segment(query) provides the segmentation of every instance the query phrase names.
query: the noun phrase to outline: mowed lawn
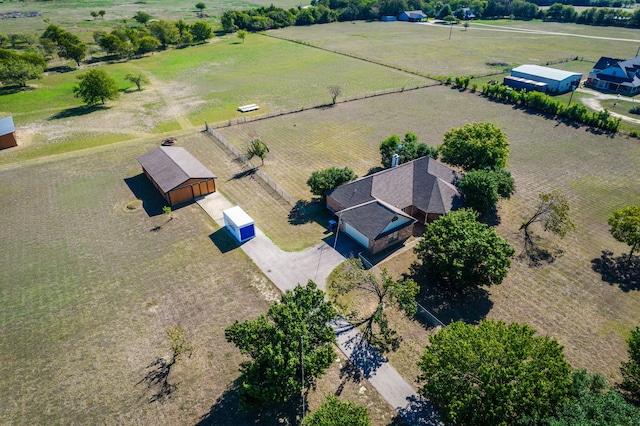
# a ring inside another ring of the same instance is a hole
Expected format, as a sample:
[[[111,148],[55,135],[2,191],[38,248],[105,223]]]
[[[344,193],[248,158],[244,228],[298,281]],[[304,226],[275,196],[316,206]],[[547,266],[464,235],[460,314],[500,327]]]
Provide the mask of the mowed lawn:
[[[332,166],[353,168],[360,177],[380,162],[378,144],[392,133],[416,132],[420,140],[434,146],[440,144],[446,130],[476,121],[490,121],[503,130],[511,144],[509,167],[516,181],[517,192],[511,201],[500,203],[501,222],[497,230],[521,252],[522,242],[517,230],[525,215],[533,211],[539,193],[557,189],[568,197],[577,230],[563,240],[556,240],[535,229],[557,251],[563,251],[552,264],[531,269],[523,262],[515,260],[505,283],[490,290],[490,298],[457,312],[445,312],[443,320],[460,319],[475,321],[483,317],[529,323],[540,332],[557,338],[565,347],[566,354],[574,367],[584,367],[616,381],[620,361],[626,357],[625,341],[629,331],[640,323],[640,293],[637,288],[623,288],[603,281],[600,274],[593,271],[591,262],[600,258],[603,250],[608,249],[619,255],[628,249],[610,236],[606,219],[613,209],[640,202],[640,148],[637,139],[594,134],[584,127],[576,128],[486,100],[477,94],[460,94],[455,90],[440,86],[336,105],[331,108],[313,110],[278,118],[219,129],[222,134],[240,148],[246,145],[249,135],[260,137],[271,148],[262,170],[293,196],[305,199],[312,198],[305,183],[312,171]],[[389,267],[398,274],[406,272],[415,257],[409,252]],[[407,380],[414,380],[414,366],[406,361]],[[260,215],[257,209],[249,214]]]
[[[634,56],[639,41],[637,30],[628,29],[595,27],[573,24],[560,24],[536,22],[506,21],[487,21],[490,25],[472,23],[467,30],[461,25],[451,27],[444,25],[429,25],[401,22],[358,22],[332,23],[330,32],[321,25],[306,27],[290,27],[269,32],[279,37],[303,41],[331,50],[350,54],[413,71],[440,76],[483,75],[500,71],[507,67],[525,64],[543,64],[578,56],[595,62],[602,56],[629,58]],[[551,35],[519,31],[520,28],[530,30],[563,33]],[[609,37],[634,41],[604,40],[593,37]],[[575,37],[570,34],[584,34],[590,38]]]
[[[3,391],[2,424],[74,424],[97,423],[139,424],[197,424],[202,418],[206,424],[249,425],[262,417],[264,424],[277,424],[282,412],[239,413],[234,385],[243,356],[224,337],[224,329],[237,320],[242,321],[266,311],[269,301],[279,296],[275,287],[195,203],[173,211],[171,220],[161,212],[163,201],[141,172],[135,158],[158,144],[153,142],[127,143],[1,168],[0,213],[3,217],[2,252],[0,259],[0,351],[3,355],[0,384]],[[342,391],[342,397],[368,407],[377,425],[388,424],[394,412],[365,381],[347,379],[344,360],[334,365],[309,398],[311,409],[315,409],[327,394]],[[143,380],[159,357],[167,359],[170,353],[165,329],[179,323],[187,332],[195,352],[175,365],[167,380],[178,388],[163,402],[150,402],[160,389]],[[232,165],[200,132],[180,138],[180,144],[199,156],[218,174],[222,188]],[[138,209],[137,197],[144,201]]]

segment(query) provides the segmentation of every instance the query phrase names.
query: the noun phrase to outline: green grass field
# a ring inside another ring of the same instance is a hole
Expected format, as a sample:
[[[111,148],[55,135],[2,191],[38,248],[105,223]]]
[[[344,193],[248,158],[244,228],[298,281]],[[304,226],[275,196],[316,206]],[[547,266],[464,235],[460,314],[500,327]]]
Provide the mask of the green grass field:
[[[47,1],[23,0],[19,2],[0,2],[0,12],[27,11],[37,11],[42,13],[42,17],[0,20],[0,32],[7,33],[21,32],[32,33],[42,33],[49,23],[43,21],[47,19],[52,23],[77,32],[89,34],[97,30],[111,29],[120,24],[126,19],[132,19],[136,12],[143,11],[150,14],[157,19],[167,19],[174,20],[183,19],[189,23],[199,19],[195,5],[199,1],[187,2],[179,2],[167,0],[147,0],[143,2],[139,2],[120,0],[65,0]],[[217,25],[221,14],[230,9],[247,9],[258,6],[268,6],[272,4],[276,6],[285,8],[296,7],[302,3],[292,0],[280,0],[272,2],[265,0],[226,0],[221,2],[205,1],[206,7],[203,12],[207,15],[204,19]],[[91,11],[105,10],[104,20],[99,17],[95,20],[91,15]]]
[[[487,63],[504,63],[514,66],[525,64],[543,64],[578,56],[595,62],[602,56],[629,58],[634,56],[638,45],[637,31],[629,29],[598,28],[573,24],[562,24],[513,21],[491,21],[491,26],[472,23],[466,31],[462,26],[455,26],[449,40],[449,26],[427,25],[399,22],[366,22],[358,21],[354,24],[349,22],[333,24],[330,32],[318,25],[307,28],[291,27],[272,32],[281,37],[309,42],[330,50],[352,54],[361,57],[401,67],[408,70],[443,76],[450,75],[482,75],[502,70],[504,66],[491,66]],[[592,38],[573,37],[568,34],[627,39],[634,41],[615,41]],[[559,33],[552,35],[536,34],[520,32],[520,28]]]
[[[534,230],[559,254],[553,263],[534,269],[516,260],[505,283],[491,290],[485,299],[463,306],[430,306],[442,320],[463,319],[472,322],[484,317],[527,323],[561,342],[572,365],[603,373],[613,384],[619,377],[618,368],[625,355],[624,338],[640,321],[640,293],[632,285],[608,284],[592,267],[606,249],[618,256],[628,249],[611,238],[605,221],[612,209],[640,201],[640,150],[638,140],[621,135],[611,137],[543,118],[444,85],[309,109],[330,102],[329,86],[340,85],[346,97],[428,82],[424,78],[352,58],[252,33],[243,44],[234,37],[217,38],[210,44],[158,53],[136,61],[104,65],[104,69],[116,78],[123,92],[119,100],[95,110],[86,110],[70,93],[78,71],[52,75],[29,85],[34,89],[0,96],[0,114],[15,116],[20,147],[0,151],[0,214],[3,218],[3,254],[0,258],[0,350],[5,355],[0,383],[7,396],[0,418],[2,424],[134,423],[194,424],[204,417],[211,424],[247,424],[275,422],[275,413],[241,414],[232,389],[241,355],[223,339],[224,326],[259,314],[276,294],[271,284],[195,204],[175,210],[171,221],[159,213],[163,202],[142,176],[135,158],[158,144],[161,138],[173,136],[218,176],[218,190],[249,213],[263,231],[285,250],[300,250],[324,239],[327,214],[320,213],[296,222],[289,219],[292,206],[271,194],[258,179],[241,175],[246,169],[202,131],[204,122],[223,122],[240,117],[237,105],[260,103],[260,114],[305,107],[303,112],[218,129],[242,151],[253,136],[264,140],[271,149],[262,170],[297,201],[312,198],[305,183],[312,171],[331,166],[350,166],[361,176],[380,164],[378,144],[390,135],[412,131],[432,147],[440,144],[445,131],[472,121],[490,121],[505,131],[512,146],[510,166],[518,189],[512,200],[501,203],[498,231],[519,250],[522,242],[516,231],[524,215],[533,209],[539,192],[558,188],[568,196],[577,230],[561,241]],[[283,29],[272,33],[410,70],[435,75],[476,75],[501,69],[487,62],[542,63],[578,55],[596,60],[601,55],[632,57],[638,44],[621,41],[505,32],[505,28],[489,30],[454,28],[451,41],[445,28],[397,23],[358,22]],[[171,373],[179,390],[165,403],[148,403],[152,392],[140,383],[154,359],[169,355],[164,330],[179,322],[192,338],[197,350]],[[394,413],[364,381],[347,382],[338,362],[311,397],[311,408],[344,385],[343,397],[368,407],[377,425],[389,424]],[[405,340],[399,351],[388,356],[409,382],[415,381],[417,359],[430,331],[395,313],[391,318]],[[625,30],[571,25],[493,21],[491,25],[632,39],[638,36]],[[151,76],[151,83],[139,93],[122,79],[126,72],[139,70]],[[144,7],[165,7],[171,20],[194,13],[188,5],[149,1]],[[405,273],[414,259],[410,250],[384,263],[396,276]],[[0,8],[75,7],[79,2],[0,3]],[[140,4],[111,2],[105,21],[122,5],[124,17]],[[69,22],[81,22],[86,12],[68,12]],[[589,69],[585,62],[568,62],[567,69]],[[147,210],[127,208],[141,197]],[[97,3],[84,3],[89,11],[101,7]]]

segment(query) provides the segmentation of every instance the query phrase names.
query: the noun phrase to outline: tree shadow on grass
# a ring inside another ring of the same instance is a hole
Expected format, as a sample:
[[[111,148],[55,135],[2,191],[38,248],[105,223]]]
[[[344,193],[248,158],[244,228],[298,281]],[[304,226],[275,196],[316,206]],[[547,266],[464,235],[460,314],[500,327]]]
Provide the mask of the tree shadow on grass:
[[[153,362],[147,366],[148,372],[136,385],[146,384],[147,388],[151,393],[148,401],[149,403],[158,402],[162,403],[171,397],[178,387],[178,383],[170,383],[169,380],[171,369],[175,363],[175,359],[168,362],[163,358],[158,358]]]
[[[538,267],[552,263],[565,252],[559,248],[549,247],[545,247],[543,239],[529,232],[524,233],[523,250],[518,256],[518,258],[526,261],[529,267]]]
[[[259,168],[255,167],[254,168],[243,171],[235,174],[230,178],[226,181],[236,180],[241,179],[246,177],[253,178],[258,169]]]
[[[490,300],[488,291],[479,287],[472,288],[461,294],[450,292],[431,283],[427,276],[422,272],[420,267],[414,263],[410,268],[409,274],[404,274],[404,278],[413,278],[420,287],[420,293],[416,298],[419,304],[421,305],[446,325],[454,321],[463,321],[470,324],[477,324],[489,313],[493,306],[493,302]]]
[[[21,92],[27,92],[35,90],[35,88],[28,86],[8,86],[4,87],[0,87],[0,96],[5,95],[9,95]]]
[[[125,178],[124,180],[136,198],[142,201],[142,206],[149,217],[151,217],[163,214],[163,208],[166,204],[165,200],[149,180],[145,174],[142,173],[131,178]]]
[[[76,70],[76,68],[64,65],[60,66],[50,67],[45,70],[48,73],[66,73],[71,72]]]
[[[359,333],[354,333],[344,342],[344,346],[350,351],[349,360],[356,369],[360,370],[364,378],[369,379],[387,360]],[[333,327],[339,339],[342,334],[353,332],[354,326],[346,320],[342,318],[335,320]]]
[[[325,208],[323,200],[317,197],[310,200],[298,200],[288,213],[288,222],[293,225],[301,225],[312,222],[315,222],[326,228],[329,226],[328,222],[333,216],[333,214]]]
[[[70,108],[63,110],[51,116],[48,120],[55,120],[81,116],[89,114],[97,111],[106,110],[110,108],[102,105],[85,105],[81,106]]]
[[[268,406],[260,410],[245,411],[240,408],[240,397],[238,391],[241,385],[240,379],[238,379],[228,386],[224,393],[216,399],[208,413],[202,416],[197,423],[197,426],[238,426],[255,424],[281,426],[294,425],[298,424],[301,411],[301,397],[297,396],[291,399],[288,403]]]
[[[602,275],[602,280],[612,285],[618,285],[621,290],[625,292],[636,290],[640,290],[640,256],[633,256],[630,260],[628,255],[623,255],[616,257],[613,256],[613,252],[604,249],[600,258],[596,258],[591,261],[593,270]]]

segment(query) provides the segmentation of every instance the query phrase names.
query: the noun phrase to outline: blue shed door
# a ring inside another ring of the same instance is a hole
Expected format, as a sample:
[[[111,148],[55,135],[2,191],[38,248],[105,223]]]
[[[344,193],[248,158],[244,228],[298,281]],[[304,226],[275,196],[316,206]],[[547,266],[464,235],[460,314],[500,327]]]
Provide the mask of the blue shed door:
[[[247,239],[251,238],[255,236],[254,224],[251,224],[247,226],[240,229],[240,240],[243,241]]]

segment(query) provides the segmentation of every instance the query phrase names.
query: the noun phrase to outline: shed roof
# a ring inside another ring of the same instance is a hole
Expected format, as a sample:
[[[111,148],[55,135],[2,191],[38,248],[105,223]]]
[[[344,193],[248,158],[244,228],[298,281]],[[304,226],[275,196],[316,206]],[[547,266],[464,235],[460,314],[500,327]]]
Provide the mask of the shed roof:
[[[154,180],[159,187],[166,193],[170,191],[190,179],[214,179],[217,177],[186,150],[182,147],[168,146],[161,146],[137,158],[140,164]]]
[[[2,136],[15,132],[15,128],[12,116],[9,116],[2,119],[0,119],[0,136]]]
[[[228,218],[239,228],[254,223],[253,219],[239,206],[236,206],[223,210],[223,214]]]
[[[512,69],[512,72],[518,72],[526,74],[533,75],[557,81],[561,81],[571,77],[577,76],[581,77],[583,74],[561,70],[542,66],[534,65],[522,65]]]

